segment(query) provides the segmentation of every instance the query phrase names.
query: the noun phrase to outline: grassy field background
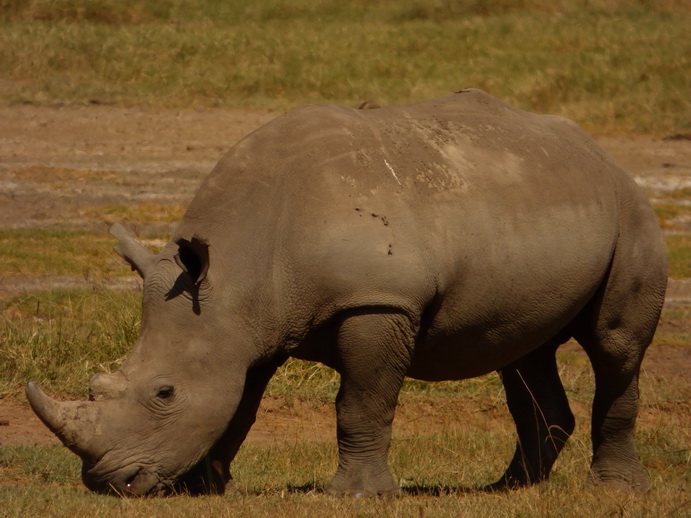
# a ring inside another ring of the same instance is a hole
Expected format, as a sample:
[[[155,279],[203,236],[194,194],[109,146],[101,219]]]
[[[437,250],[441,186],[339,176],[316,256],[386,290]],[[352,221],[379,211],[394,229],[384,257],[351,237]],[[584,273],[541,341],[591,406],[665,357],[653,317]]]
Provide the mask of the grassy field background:
[[[481,88],[524,109],[568,116],[593,132],[687,136],[691,130],[690,106],[691,6],[687,0],[414,0],[372,1],[300,0],[226,1],[204,0],[0,0],[0,104],[54,106],[101,104],[149,109],[203,107],[282,110],[309,102],[331,102],[354,106],[369,98],[383,104],[414,102],[465,87]],[[402,405],[443,406],[453,397],[470,401],[470,412],[455,416],[458,426],[417,434],[394,434],[391,467],[406,489],[401,499],[365,501],[327,498],[316,490],[328,481],[336,466],[336,440],[244,445],[233,467],[240,491],[220,497],[129,500],[88,494],[79,481],[80,461],[62,446],[0,447],[0,516],[679,516],[689,516],[691,477],[689,391],[682,378],[644,371],[641,418],[636,437],[639,451],[654,485],[645,496],[585,489],[584,482],[590,457],[589,408],[593,389],[592,374],[585,355],[560,352],[560,371],[579,423],[577,431],[559,460],[550,484],[504,494],[488,494],[467,490],[496,480],[512,455],[514,434],[497,375],[457,383],[428,384],[408,380],[401,395]],[[24,381],[35,378],[47,391],[67,397],[85,397],[87,380],[93,373],[116,370],[138,334],[140,294],[136,291],[104,289],[96,281],[91,289],[38,291],[3,298],[0,337],[0,399],[21,400]],[[0,276],[73,275],[98,281],[131,275],[112,252],[113,240],[105,234],[59,227],[0,229]],[[271,382],[267,394],[290,405],[292,400],[331,402],[338,387],[338,374],[316,364],[290,360]],[[690,215],[691,191],[681,189],[657,198],[654,205],[666,234],[673,278],[691,279],[691,237],[672,225]],[[667,307],[654,347],[688,347],[691,343],[691,306]],[[167,224],[180,218],[182,205],[137,204],[111,206],[106,212],[112,217]],[[82,174],[79,182],[102,181],[100,174]],[[489,426],[479,420],[486,412],[499,414]],[[165,236],[146,234],[149,244]]]
[[[389,1],[291,0],[235,0],[231,2],[175,0],[0,0],[0,99],[7,103],[112,103],[130,106],[212,106],[283,109],[307,102],[331,102],[352,105],[368,99],[387,104],[418,101],[466,87],[477,87],[524,109],[568,116],[593,131],[669,134],[690,131],[689,108],[691,41],[688,37],[691,9],[687,0],[401,0]]]

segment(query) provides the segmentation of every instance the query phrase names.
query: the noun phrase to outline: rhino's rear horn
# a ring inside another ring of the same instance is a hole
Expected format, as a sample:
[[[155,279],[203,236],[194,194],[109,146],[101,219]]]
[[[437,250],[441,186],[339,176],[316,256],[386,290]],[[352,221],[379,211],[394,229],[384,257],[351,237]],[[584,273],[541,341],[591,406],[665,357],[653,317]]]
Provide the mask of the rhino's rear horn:
[[[120,370],[112,374],[101,373],[95,374],[91,379],[89,386],[89,401],[95,401],[119,397],[125,392],[127,380]]]
[[[178,248],[178,252],[175,256],[175,260],[178,266],[190,276],[194,284],[198,284],[202,282],[207,274],[209,266],[209,246],[207,242],[195,236],[190,241],[182,238],[176,241]]]
[[[132,269],[137,271],[142,278],[146,277],[148,271],[150,271],[154,263],[154,254],[136,240],[128,230],[122,224],[116,223],[110,227],[110,233],[119,239],[119,244],[115,247],[115,251],[129,263]]]

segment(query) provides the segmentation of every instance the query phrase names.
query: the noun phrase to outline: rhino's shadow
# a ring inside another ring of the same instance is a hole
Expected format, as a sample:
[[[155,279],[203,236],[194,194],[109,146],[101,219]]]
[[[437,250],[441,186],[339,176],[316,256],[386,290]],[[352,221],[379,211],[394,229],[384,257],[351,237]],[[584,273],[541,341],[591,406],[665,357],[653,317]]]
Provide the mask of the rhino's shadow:
[[[417,484],[415,485],[405,486],[401,488],[402,494],[412,496],[433,496],[437,497],[442,496],[448,496],[456,494],[463,494],[484,493],[488,491],[488,489],[481,487],[459,486],[435,485],[429,485]]]
[[[415,484],[405,486],[401,488],[401,495],[410,496],[447,496],[455,494],[467,494],[493,492],[497,491],[487,487],[452,486],[442,485],[433,485]],[[323,493],[324,491],[323,487],[313,482],[309,482],[301,485],[288,485],[286,489],[288,493],[303,494],[316,492]]]
[[[311,481],[301,485],[295,485],[289,484],[286,489],[288,493],[300,494],[304,494],[316,492],[323,492],[323,486]]]
[[[199,300],[199,285],[191,283],[188,276],[183,273],[179,275],[171,289],[166,293],[165,298],[166,301],[171,300],[181,295],[186,292],[189,294],[192,300],[193,312],[198,316],[201,312]]]

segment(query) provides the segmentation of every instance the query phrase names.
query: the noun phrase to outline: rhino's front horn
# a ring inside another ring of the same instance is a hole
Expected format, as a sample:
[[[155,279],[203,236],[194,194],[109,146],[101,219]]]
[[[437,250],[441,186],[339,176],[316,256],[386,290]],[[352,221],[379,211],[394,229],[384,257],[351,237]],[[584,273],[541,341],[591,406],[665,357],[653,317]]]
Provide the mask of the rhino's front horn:
[[[29,381],[26,387],[26,394],[32,408],[44,424],[72,451],[84,459],[90,457],[87,446],[94,433],[97,416],[97,409],[92,402],[58,402],[46,395],[35,382]]]

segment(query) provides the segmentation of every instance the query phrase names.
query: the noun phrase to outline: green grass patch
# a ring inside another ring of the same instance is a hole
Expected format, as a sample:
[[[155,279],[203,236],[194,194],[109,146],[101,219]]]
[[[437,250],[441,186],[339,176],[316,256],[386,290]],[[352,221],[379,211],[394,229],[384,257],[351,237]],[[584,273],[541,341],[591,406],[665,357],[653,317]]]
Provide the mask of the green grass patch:
[[[105,232],[85,232],[61,229],[41,228],[0,229],[0,276],[27,275],[35,276],[50,275],[83,275],[87,278],[100,278],[126,274],[129,270],[112,249],[118,242]]]
[[[48,390],[77,395],[86,395],[87,381],[94,373],[115,370],[138,337],[139,327],[141,294],[131,290],[97,290],[93,291],[66,291],[43,292],[18,296],[5,303],[2,312],[0,360],[0,397],[20,394],[25,383],[32,379],[44,384]]]
[[[664,345],[688,346],[691,345],[691,306],[683,305],[671,305],[663,309],[659,324],[654,339],[654,343]]]
[[[686,187],[688,188],[675,189],[665,193],[657,197],[663,200],[687,200],[691,201],[691,187]]]
[[[660,223],[660,227],[667,230],[673,227],[675,221],[678,217],[687,213],[691,213],[691,209],[678,204],[660,203],[654,203],[654,209]]]
[[[689,224],[691,221],[691,194],[681,194],[673,190],[669,196],[660,199],[656,199],[652,201],[653,206],[659,222],[662,229],[669,231],[688,232]]]
[[[691,277],[691,235],[687,234],[670,234],[665,236],[665,240],[667,248],[669,267],[669,276],[673,278],[687,278]]]
[[[93,98],[105,98],[124,105],[181,107],[193,105],[283,109],[307,102],[333,102],[352,106],[369,98],[385,104],[414,102],[465,87],[478,87],[525,109],[568,116],[592,130],[666,133],[688,133],[689,56],[691,51],[687,30],[691,17],[686,1],[593,1],[495,0],[358,2],[288,0],[216,2],[130,0],[122,2],[61,0],[1,0],[0,69],[5,71],[0,96],[7,102],[43,103],[56,101],[85,102]]]
[[[289,358],[285,364],[277,371],[267,387],[266,394],[270,396],[284,398],[311,399],[330,402],[335,400],[340,382],[340,375],[334,370],[319,363],[305,361]]]
[[[457,397],[460,393],[465,397],[473,398],[484,397],[503,397],[503,387],[500,379],[494,372],[487,375],[460,381],[452,381],[428,382],[407,378],[404,383],[401,394],[404,401],[416,401],[433,397]]]
[[[293,398],[326,402],[331,402],[335,400],[340,382],[340,375],[332,369],[319,363],[305,361],[289,358],[287,362],[280,368],[270,382],[267,388],[267,395],[278,398]],[[493,373],[488,375],[467,380],[457,381],[428,382],[407,378],[404,382],[401,392],[401,401],[410,402],[418,401],[432,397],[457,397],[461,395],[468,398],[495,396],[501,397],[503,389],[499,376]]]
[[[77,455],[65,455],[66,449],[61,445],[51,445],[38,448],[26,446],[3,447],[0,451],[0,468],[3,482],[13,481],[19,483],[36,482],[34,483],[75,484],[75,474],[80,472],[81,462]]]
[[[423,2],[419,0],[396,0],[389,2],[372,2],[365,0],[356,0],[346,3],[335,0],[264,0],[258,3],[247,0],[220,3],[213,0],[200,0],[194,3],[187,0],[162,0],[156,3],[149,0],[123,0],[116,3],[105,0],[92,0],[85,2],[73,0],[1,0],[0,21],[58,21],[82,23],[97,23],[114,26],[169,22],[206,23],[212,25],[220,25],[306,19],[318,21],[341,19],[344,23],[362,21],[374,16],[383,22],[411,20],[432,20],[442,22],[472,16],[497,17],[509,14],[544,14],[563,16],[585,11],[595,14],[607,14],[622,13],[633,16],[643,16],[652,12],[670,14],[689,13],[691,9],[684,0],[587,0],[430,0]]]
[[[182,218],[186,209],[186,204],[178,203],[142,202],[143,203],[121,204],[111,205],[104,207],[95,207],[84,211],[86,215],[110,223],[126,221],[133,221],[139,224],[160,223],[172,223],[179,222]]]
[[[119,276],[132,275],[131,270],[114,250],[117,240],[106,231],[104,226],[104,232],[89,232],[56,228],[32,228],[0,229],[0,276],[83,276],[85,280],[101,280]],[[115,206],[93,209],[107,223],[125,220],[132,216],[132,220],[143,223],[177,221],[183,210],[181,206],[155,203],[144,203],[127,206]],[[147,235],[140,240],[154,252],[160,251],[165,240],[156,235]]]

